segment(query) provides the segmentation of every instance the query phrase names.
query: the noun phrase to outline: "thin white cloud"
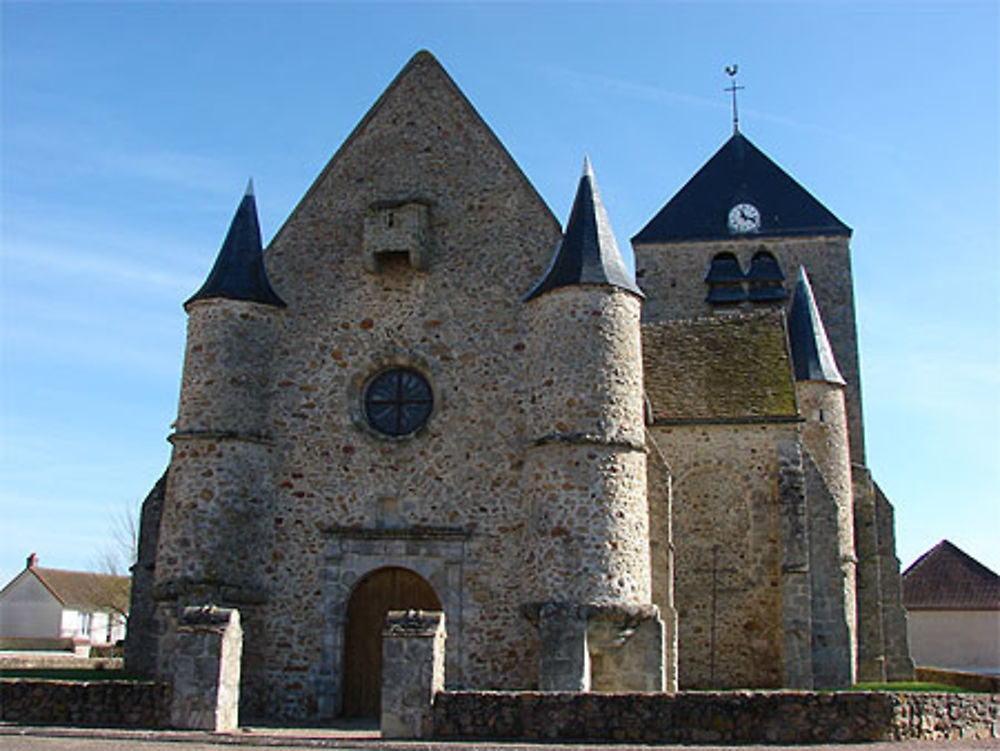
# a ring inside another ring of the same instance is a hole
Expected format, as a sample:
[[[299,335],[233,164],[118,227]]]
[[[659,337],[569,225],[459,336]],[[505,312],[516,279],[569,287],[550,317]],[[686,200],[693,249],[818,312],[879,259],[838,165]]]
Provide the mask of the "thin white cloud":
[[[103,286],[119,284],[134,287],[138,285],[148,292],[150,287],[159,288],[177,296],[194,291],[201,282],[196,275],[178,272],[162,266],[144,264],[133,260],[128,260],[119,255],[108,255],[78,248],[57,247],[29,242],[4,243],[5,276],[15,271],[13,264],[24,270],[34,268],[71,277],[77,280],[97,281]]]
[[[640,83],[602,74],[594,74],[553,65],[541,67],[542,72],[557,82],[583,90],[599,89],[646,101],[671,102],[718,110],[729,110],[731,105],[729,100],[721,96],[713,98],[670,89],[663,87]],[[806,122],[750,107],[740,106],[740,113],[743,118],[769,122],[800,130],[805,130],[853,143],[858,141],[852,135],[820,125]]]
[[[145,151],[121,151],[97,150],[90,155],[96,166],[115,175],[168,184],[177,187],[204,191],[223,196],[231,196],[241,180],[223,164],[215,160],[196,155],[167,150]]]
[[[230,196],[243,179],[229,165],[215,158],[162,147],[148,148],[142,145],[127,145],[124,138],[112,147],[105,142],[96,142],[92,131],[63,128],[49,123],[44,126],[9,126],[4,136],[11,153],[30,154],[32,168],[37,170],[40,164],[59,164],[57,174],[63,179],[70,175],[79,180],[88,175],[116,181],[133,179],[190,191],[194,190],[221,196]],[[19,162],[16,158],[8,166],[8,173],[16,176]]]

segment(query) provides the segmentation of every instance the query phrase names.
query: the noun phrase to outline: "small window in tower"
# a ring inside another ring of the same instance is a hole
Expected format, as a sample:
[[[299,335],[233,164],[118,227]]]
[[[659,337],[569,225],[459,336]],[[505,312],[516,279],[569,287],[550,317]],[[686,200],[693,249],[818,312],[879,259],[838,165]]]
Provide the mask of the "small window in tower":
[[[365,419],[373,429],[385,435],[396,437],[413,434],[427,422],[433,406],[433,397],[430,385],[422,374],[409,368],[394,368],[377,373],[366,385],[363,398]]]
[[[715,304],[732,304],[741,302],[747,299],[745,285],[745,277],[738,259],[733,253],[723,252],[714,256],[705,278],[708,287],[707,302]]]
[[[753,256],[747,279],[749,283],[749,297],[752,302],[768,302],[781,301],[787,298],[788,294],[784,286],[785,277],[776,258],[769,252],[765,250],[760,250]]]

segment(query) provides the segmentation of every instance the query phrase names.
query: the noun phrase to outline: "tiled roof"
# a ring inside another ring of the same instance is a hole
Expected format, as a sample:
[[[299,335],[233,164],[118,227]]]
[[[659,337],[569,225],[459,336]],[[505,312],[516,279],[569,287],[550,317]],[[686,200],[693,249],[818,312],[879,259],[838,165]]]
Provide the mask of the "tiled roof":
[[[908,609],[977,610],[1000,610],[1000,576],[965,553],[947,540],[943,540],[919,558],[902,574],[903,604]]]
[[[127,612],[129,603],[130,577],[66,570],[35,567],[29,569],[65,607],[86,612],[110,611]]]
[[[797,407],[783,314],[780,310],[717,316],[644,325],[642,330],[644,381],[656,421],[717,421],[797,417]]]
[[[751,203],[760,212],[760,228],[750,236],[829,235],[850,235],[851,230],[795,180],[742,134],[738,133],[730,138],[709,160],[632,239],[634,243],[665,243],[701,239],[727,239],[733,236],[728,225],[728,213],[738,203]]]

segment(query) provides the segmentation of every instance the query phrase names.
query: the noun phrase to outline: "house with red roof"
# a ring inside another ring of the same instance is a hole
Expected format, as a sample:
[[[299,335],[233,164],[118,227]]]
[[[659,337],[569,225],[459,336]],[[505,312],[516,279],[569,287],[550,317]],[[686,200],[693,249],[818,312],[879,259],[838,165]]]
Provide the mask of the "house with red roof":
[[[130,586],[130,577],[39,567],[37,554],[32,553],[27,559],[25,568],[0,591],[0,646],[9,649],[53,649],[72,648],[78,652],[88,653],[90,647],[114,644],[125,638]]]
[[[1000,576],[971,557],[948,540],[943,540],[919,558],[902,574],[903,603],[908,613],[909,642],[913,659],[918,666],[943,668],[994,675],[1000,675]]]

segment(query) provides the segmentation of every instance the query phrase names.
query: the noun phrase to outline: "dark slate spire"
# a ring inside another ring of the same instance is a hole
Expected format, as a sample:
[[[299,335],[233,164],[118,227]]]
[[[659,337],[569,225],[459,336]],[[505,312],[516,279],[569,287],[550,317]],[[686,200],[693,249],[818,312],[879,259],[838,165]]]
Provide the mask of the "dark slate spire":
[[[816,234],[851,235],[851,230],[740,132],[736,132],[706,163],[632,239],[633,243],[658,243],[754,236],[787,236]],[[750,204],[758,210],[760,218],[759,227],[743,234],[730,230],[729,214],[737,204]]]
[[[617,287],[643,297],[643,294],[626,268],[618,247],[600,195],[589,159],[585,159],[584,168],[566,229],[561,242],[544,276],[523,299],[527,301],[556,288],[578,285],[607,285]]]
[[[248,184],[246,192],[238,207],[214,265],[205,283],[185,304],[204,299],[219,299],[245,300],[285,308],[285,303],[279,298],[268,281],[264,264],[261,236],[253,188],[252,178]]]
[[[788,318],[789,337],[796,381],[822,381],[844,385],[846,384],[839,371],[821,319],[805,269],[800,266],[795,290]]]

